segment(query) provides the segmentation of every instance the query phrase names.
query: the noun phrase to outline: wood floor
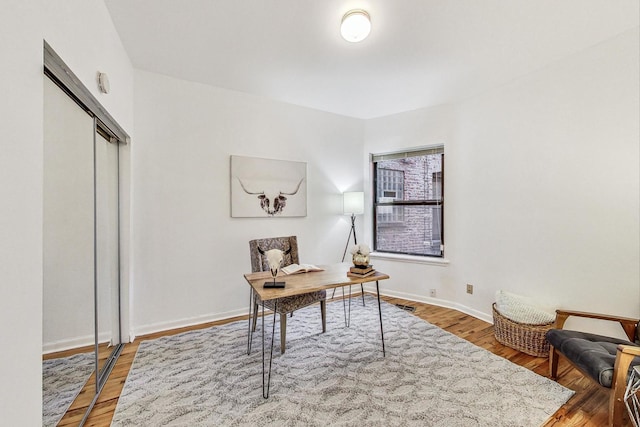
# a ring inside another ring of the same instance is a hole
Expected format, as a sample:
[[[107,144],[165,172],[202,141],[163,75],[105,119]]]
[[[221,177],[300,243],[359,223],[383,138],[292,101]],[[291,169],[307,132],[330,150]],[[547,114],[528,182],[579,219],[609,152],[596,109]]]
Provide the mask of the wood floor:
[[[492,325],[473,317],[451,309],[394,298],[383,297],[385,301],[416,307],[415,315],[493,353],[544,376],[547,376],[547,359],[533,357],[501,345],[495,340]],[[575,394],[543,427],[574,426],[606,426],[608,418],[608,390],[596,385],[571,368],[565,361],[561,360],[559,368],[559,383],[575,391]],[[172,330],[140,337],[133,343],[126,345],[85,425],[90,426],[109,427],[116,405],[140,342],[144,340],[222,324],[247,318],[245,316],[184,328]],[[77,426],[91,402],[95,384],[93,377],[79,395],[61,421],[59,426]],[[631,422],[627,419],[627,425],[631,426]]]

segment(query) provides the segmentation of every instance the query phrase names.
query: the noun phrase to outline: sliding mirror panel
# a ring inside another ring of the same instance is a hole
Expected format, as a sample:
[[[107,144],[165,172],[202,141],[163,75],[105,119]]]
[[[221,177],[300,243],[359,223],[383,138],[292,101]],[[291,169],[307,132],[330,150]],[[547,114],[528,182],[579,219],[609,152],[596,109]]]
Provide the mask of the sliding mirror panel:
[[[110,367],[112,351],[120,342],[120,335],[119,252],[119,204],[118,189],[119,185],[118,148],[118,142],[99,130],[95,133],[96,215],[96,295],[96,347],[98,358],[99,386],[105,381]]]
[[[93,148],[94,120],[58,87],[50,79],[44,78],[44,164],[43,229],[43,348],[45,354],[43,364],[43,426],[55,426],[95,370],[94,321],[94,226],[94,187]]]

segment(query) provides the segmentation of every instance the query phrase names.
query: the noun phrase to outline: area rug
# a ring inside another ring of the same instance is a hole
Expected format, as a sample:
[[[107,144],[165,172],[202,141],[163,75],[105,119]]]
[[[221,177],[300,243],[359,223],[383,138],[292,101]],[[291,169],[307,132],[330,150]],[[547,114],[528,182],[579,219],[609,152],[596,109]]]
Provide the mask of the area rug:
[[[56,426],[62,418],[93,372],[95,365],[94,353],[82,353],[68,357],[51,359],[43,361],[43,385],[42,389],[43,411],[43,427]]]
[[[377,300],[369,295],[363,308],[360,298],[352,300],[350,328],[345,327],[342,301],[327,303],[327,333],[321,334],[320,308],[316,305],[297,311],[288,319],[286,353],[280,354],[277,326],[270,395],[268,399],[262,398],[262,371],[260,322],[254,338],[252,353],[247,355],[247,322],[243,321],[141,342],[117,406],[111,426],[244,426],[267,425],[290,426],[510,426],[539,426],[570,398],[573,391],[474,345],[390,304],[382,303],[386,358],[382,355]],[[269,316],[268,333],[272,329]]]

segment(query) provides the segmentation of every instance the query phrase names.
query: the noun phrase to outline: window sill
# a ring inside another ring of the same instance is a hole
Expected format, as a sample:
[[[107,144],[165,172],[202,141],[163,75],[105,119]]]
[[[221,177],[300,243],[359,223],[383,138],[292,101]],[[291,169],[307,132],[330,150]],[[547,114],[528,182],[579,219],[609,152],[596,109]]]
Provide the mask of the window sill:
[[[370,258],[376,259],[387,260],[411,263],[420,264],[434,265],[441,266],[446,266],[450,264],[449,260],[445,258],[440,258],[419,256],[400,254],[398,254],[375,252],[370,253]]]

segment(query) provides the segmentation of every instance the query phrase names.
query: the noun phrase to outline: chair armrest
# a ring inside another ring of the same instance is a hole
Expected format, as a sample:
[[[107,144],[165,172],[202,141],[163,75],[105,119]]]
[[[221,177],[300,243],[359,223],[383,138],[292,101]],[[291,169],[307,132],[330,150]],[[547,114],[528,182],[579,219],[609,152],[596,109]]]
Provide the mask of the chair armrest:
[[[557,309],[556,312],[556,322],[555,327],[558,329],[562,329],[568,317],[573,316],[587,318],[617,322],[621,325],[630,341],[635,341],[636,328],[640,319],[638,319],[594,313]]]
[[[618,345],[617,350],[619,352],[632,355],[633,356],[640,356],[640,346],[636,346],[624,345],[620,344],[622,345]]]

